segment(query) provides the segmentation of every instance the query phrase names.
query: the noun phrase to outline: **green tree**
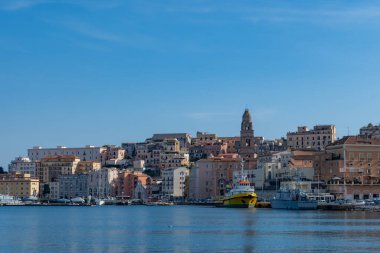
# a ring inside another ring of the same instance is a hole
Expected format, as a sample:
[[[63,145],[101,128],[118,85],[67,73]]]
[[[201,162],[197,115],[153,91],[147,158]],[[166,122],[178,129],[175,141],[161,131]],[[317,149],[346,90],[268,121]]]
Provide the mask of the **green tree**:
[[[50,194],[51,190],[50,192],[50,188],[49,184],[44,184],[43,191],[43,195],[45,196],[49,194]]]

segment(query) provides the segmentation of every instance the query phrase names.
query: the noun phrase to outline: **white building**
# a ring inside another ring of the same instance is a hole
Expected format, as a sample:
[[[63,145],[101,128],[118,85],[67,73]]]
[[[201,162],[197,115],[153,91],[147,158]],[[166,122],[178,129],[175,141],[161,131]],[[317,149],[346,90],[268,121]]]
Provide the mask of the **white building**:
[[[81,161],[91,161],[93,160],[98,161],[102,161],[102,154],[108,149],[105,147],[98,147],[87,145],[88,146],[77,148],[68,148],[64,146],[57,146],[57,148],[43,148],[38,146],[31,148],[33,149],[28,149],[28,156],[30,160],[34,162],[43,158],[47,156],[68,155],[73,155],[79,157]]]
[[[90,171],[88,175],[88,183],[89,195],[96,198],[105,198],[113,196],[115,192],[116,181],[118,177],[118,170],[115,168],[102,168],[102,169],[95,171]]]
[[[19,156],[21,157],[16,157],[15,160],[11,161],[11,162],[8,167],[9,172],[12,173],[19,172],[25,174],[30,174],[32,178],[36,176],[36,164],[33,162],[27,157],[23,157]]]
[[[187,176],[189,176],[189,169],[185,167],[180,167],[176,168],[169,168],[162,171],[162,192],[163,196],[183,197],[185,192],[185,181]]]

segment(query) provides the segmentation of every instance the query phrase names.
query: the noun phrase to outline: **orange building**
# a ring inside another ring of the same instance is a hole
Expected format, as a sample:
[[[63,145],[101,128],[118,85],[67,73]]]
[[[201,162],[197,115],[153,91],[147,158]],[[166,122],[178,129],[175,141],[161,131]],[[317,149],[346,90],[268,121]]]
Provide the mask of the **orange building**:
[[[126,170],[119,173],[116,184],[116,195],[117,197],[134,199],[133,198],[141,199],[145,196],[150,195],[151,178],[147,175],[139,171],[132,171]],[[137,192],[137,188],[141,188],[141,187],[145,189],[145,191],[143,194],[139,189]]]

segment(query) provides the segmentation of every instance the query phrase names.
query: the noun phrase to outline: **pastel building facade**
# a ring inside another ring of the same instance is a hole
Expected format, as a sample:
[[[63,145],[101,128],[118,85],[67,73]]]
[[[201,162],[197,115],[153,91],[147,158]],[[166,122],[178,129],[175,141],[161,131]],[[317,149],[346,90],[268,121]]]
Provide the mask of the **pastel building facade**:
[[[179,167],[177,168],[170,168],[163,170],[162,175],[162,195],[168,197],[184,197],[186,188],[185,184],[186,178],[189,174],[189,169],[185,167]]]
[[[15,173],[17,172],[26,174],[30,174],[31,177],[35,177],[36,173],[36,166],[35,162],[31,161],[28,157],[23,157],[19,156],[21,157],[17,157],[9,164],[8,171],[11,173]]]
[[[116,196],[121,198],[134,199],[144,199],[150,196],[151,190],[151,185],[152,181],[150,177],[140,171],[136,171],[124,170],[119,173],[117,178],[116,185]]]
[[[77,197],[87,198],[89,194],[88,193],[88,174],[76,174],[72,175],[64,175],[60,176],[58,181],[59,183],[59,194],[60,198],[64,198],[69,199]]]
[[[36,162],[36,175],[39,179],[41,183],[52,182],[58,182],[59,176],[64,175],[70,175],[76,173],[77,166],[80,161],[78,157],[71,155],[59,155],[55,156],[48,156]]]
[[[30,174],[14,173],[10,174],[4,174],[0,175],[0,194],[13,196],[17,197],[21,197],[38,196],[39,192],[39,180],[30,176]]]
[[[228,185],[230,185],[233,180],[233,171],[240,169],[241,157],[237,154],[227,154],[216,157],[214,157],[197,161],[195,167],[191,168],[190,172],[189,181],[189,198],[194,200],[205,199],[214,199],[222,197],[226,193]]]
[[[101,161],[101,154],[108,149],[105,147],[97,147],[89,145],[84,147],[74,148],[70,148],[63,146],[58,146],[55,148],[43,148],[39,146],[33,147],[32,149],[28,149],[28,156],[31,161],[35,161],[40,160],[48,156],[74,156],[78,157],[82,161],[93,161],[91,160]]]
[[[316,161],[316,167],[317,177],[327,182],[328,190],[338,198],[347,199],[370,199],[380,197],[380,140],[356,136],[347,136],[326,147],[326,153],[320,156]]]
[[[92,171],[90,171],[88,175],[88,190],[89,188],[88,194],[93,197],[100,198],[107,198],[113,196],[115,196],[115,189],[118,176],[118,170],[115,168],[101,168],[103,169]]]
[[[297,132],[287,132],[287,146],[290,148],[299,149],[310,148],[318,150],[324,150],[326,146],[336,141],[336,129],[335,125],[316,125],[311,131],[305,126],[299,126]]]

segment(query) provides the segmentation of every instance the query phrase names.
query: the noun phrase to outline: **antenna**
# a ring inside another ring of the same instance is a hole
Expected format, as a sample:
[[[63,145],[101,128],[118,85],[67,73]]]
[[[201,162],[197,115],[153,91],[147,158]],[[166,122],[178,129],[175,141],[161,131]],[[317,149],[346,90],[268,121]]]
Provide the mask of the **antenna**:
[[[348,136],[350,136],[350,129],[348,125],[347,129],[348,133],[347,131]]]

